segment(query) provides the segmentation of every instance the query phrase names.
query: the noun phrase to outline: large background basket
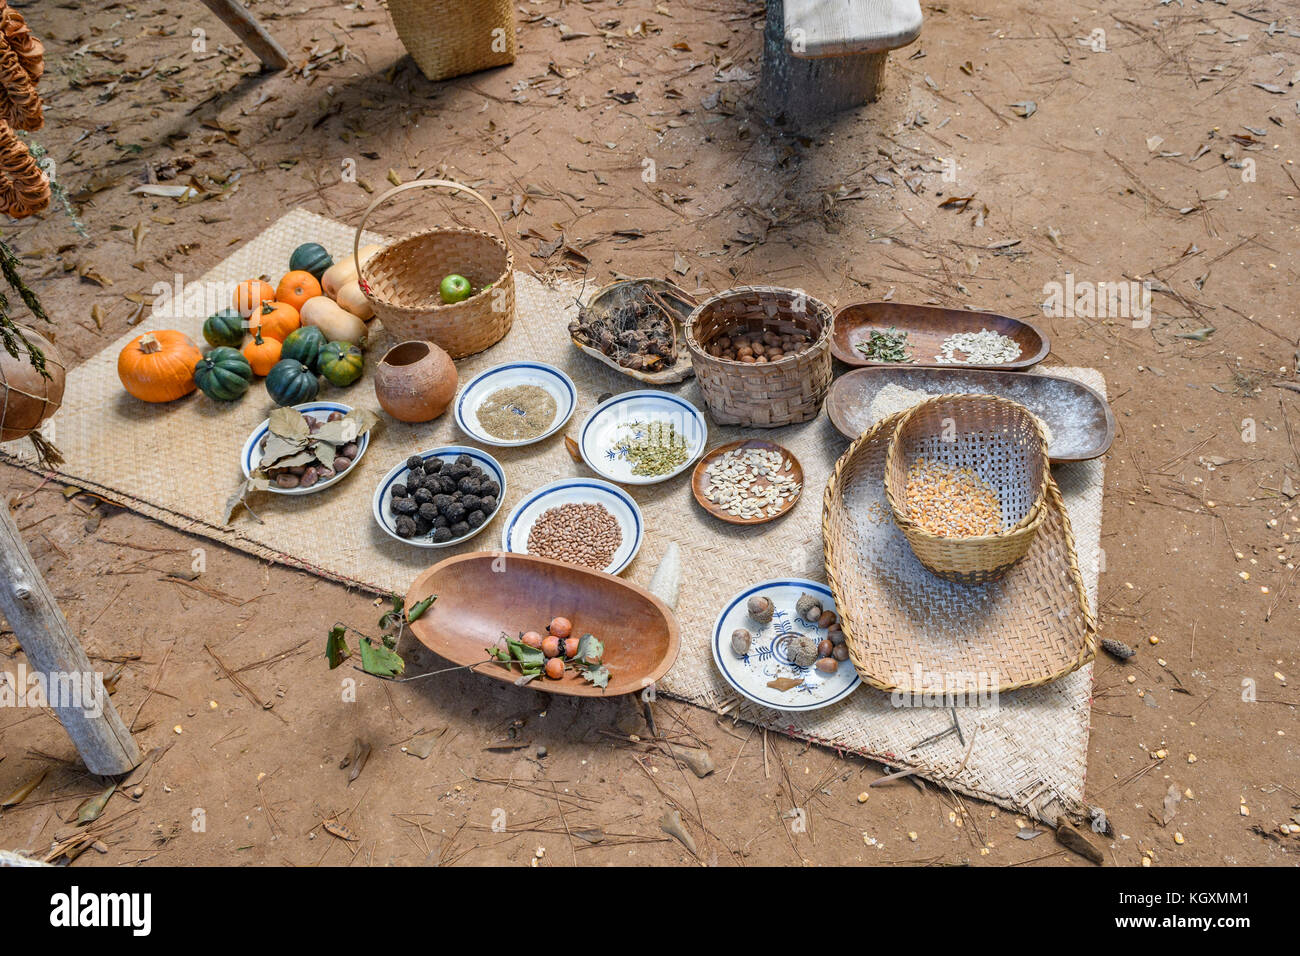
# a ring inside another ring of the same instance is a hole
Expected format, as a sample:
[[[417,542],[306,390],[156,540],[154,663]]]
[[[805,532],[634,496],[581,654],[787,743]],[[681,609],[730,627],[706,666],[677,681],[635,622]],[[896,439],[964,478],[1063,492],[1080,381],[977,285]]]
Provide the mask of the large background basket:
[[[828,305],[800,291],[772,286],[744,286],[725,291],[702,302],[686,320],[686,338],[697,380],[710,414],[719,425],[778,427],[816,418],[833,376],[829,344],[834,315]],[[813,343],[803,351],[773,363],[749,364],[713,356],[706,351],[714,339],[739,329],[783,333],[798,331],[808,333]]]
[[[486,199],[468,186],[445,180],[417,180],[391,188],[374,199],[363,215],[354,235],[354,255],[359,255],[361,235],[371,214],[382,203],[401,192],[420,187],[439,187],[469,194],[489,210],[501,233],[500,237],[475,229],[459,227],[433,227],[392,241],[359,265],[360,287],[386,329],[398,340],[432,340],[455,360],[485,350],[504,337],[512,325],[515,308],[514,258],[507,244],[504,223]],[[464,275],[476,289],[493,286],[459,303],[443,304],[438,291],[442,278],[452,273]]]
[[[510,0],[388,0],[388,6],[397,34],[421,71],[429,80],[438,80],[514,63],[516,56],[516,33],[513,6]]]
[[[1050,476],[1046,440],[1036,417],[1020,404],[997,396],[969,394],[938,396],[924,401],[901,415],[889,445],[884,474],[885,491],[894,519],[922,564],[939,577],[962,584],[979,584],[1000,578],[1026,554],[1043,520],[1043,497]],[[953,468],[969,468],[996,491],[1004,519],[1003,530],[993,535],[963,537],[935,535],[912,520],[905,494],[909,469],[920,457]]]

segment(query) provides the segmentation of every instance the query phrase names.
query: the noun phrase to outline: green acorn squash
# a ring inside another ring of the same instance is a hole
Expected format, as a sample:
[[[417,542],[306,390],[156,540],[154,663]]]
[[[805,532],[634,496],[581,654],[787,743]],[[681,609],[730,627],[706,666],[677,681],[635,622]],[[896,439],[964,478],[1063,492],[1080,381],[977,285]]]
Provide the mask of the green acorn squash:
[[[332,258],[324,247],[316,243],[304,243],[296,248],[290,258],[289,271],[306,271],[319,281],[326,270],[334,264]]]
[[[341,387],[350,386],[361,378],[364,368],[364,358],[361,349],[348,342],[330,342],[320,352],[318,362],[319,371],[331,384]]]
[[[237,310],[225,309],[214,314],[204,321],[202,332],[204,338],[212,347],[227,347],[237,349],[242,345],[245,334],[245,321]]]
[[[251,365],[239,351],[231,347],[219,346],[209,351],[196,365],[194,371],[194,380],[200,390],[212,400],[226,402],[233,401],[243,396],[249,389],[253,376]]]
[[[318,394],[319,382],[316,374],[303,363],[293,359],[282,359],[273,366],[265,380],[267,392],[276,404],[282,406],[292,406],[314,400]]]
[[[288,335],[284,340],[281,352],[281,360],[292,359],[300,362],[313,371],[319,371],[319,355],[328,343],[323,331],[317,326],[302,326]]]

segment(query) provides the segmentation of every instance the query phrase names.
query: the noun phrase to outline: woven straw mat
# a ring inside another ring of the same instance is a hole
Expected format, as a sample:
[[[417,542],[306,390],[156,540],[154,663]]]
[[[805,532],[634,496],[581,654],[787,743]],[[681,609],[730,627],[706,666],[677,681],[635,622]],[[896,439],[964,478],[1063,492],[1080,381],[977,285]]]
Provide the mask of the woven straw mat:
[[[805,473],[805,491],[791,513],[769,524],[745,528],[724,524],[702,513],[691,497],[689,471],[663,484],[629,488],[646,515],[646,538],[626,577],[646,586],[670,540],[682,547],[683,579],[677,610],[682,632],[681,655],[659,688],[671,696],[796,737],[914,770],[960,791],[1045,820],[1082,808],[1092,669],[1089,665],[1048,686],[1002,695],[998,707],[962,712],[961,731],[921,743],[953,726],[948,709],[895,709],[886,695],[864,686],[842,702],[814,712],[788,715],[740,702],[714,669],[708,644],[716,613],[746,583],[792,575],[824,580],[819,514],[825,480],[848,444],[823,413],[812,422],[762,432],[761,437],[781,443],[797,454]],[[393,465],[419,449],[466,442],[449,413],[423,426],[384,420],[366,455],[347,477],[327,492],[299,497],[262,495],[253,503],[264,524],[242,512],[228,528],[220,525],[224,502],[242,479],[237,457],[248,434],[273,407],[259,383],[242,401],[220,406],[197,395],[166,405],[145,405],[125,395],[116,373],[116,356],[129,339],[163,322],[149,319],[68,374],[65,403],[52,421],[52,436],[67,459],[60,476],[149,517],[250,553],[381,593],[404,592],[419,570],[454,553],[498,547],[503,518],[523,494],[552,479],[586,473],[567,453],[561,435],[531,447],[491,450],[508,472],[508,498],[485,531],[459,548],[432,551],[408,547],[382,533],[370,514],[376,484]],[[548,288],[530,274],[518,273],[518,314],[510,334],[494,348],[458,363],[461,383],[493,364],[520,359],[544,360],[563,368],[578,385],[579,403],[567,431],[574,432],[602,394],[631,390],[639,384],[578,351],[566,333],[575,309],[573,287]],[[303,210],[291,211],[203,277],[203,281],[233,282],[264,273],[276,278],[286,270],[291,250],[304,241],[319,241],[336,257],[349,254],[352,228]],[[1061,466],[1055,470],[1075,532],[1080,564],[1092,606],[1096,605],[1103,469],[1101,460]],[[370,375],[390,341],[373,323],[365,379],[347,390],[322,387],[322,396],[379,411]],[[6,460],[37,470],[29,442],[0,445]],[[1096,370],[1053,367],[1050,371],[1104,389]],[[753,435],[710,423],[709,447]],[[167,322],[201,341],[202,315]],[[697,384],[690,381],[669,387],[702,408]]]

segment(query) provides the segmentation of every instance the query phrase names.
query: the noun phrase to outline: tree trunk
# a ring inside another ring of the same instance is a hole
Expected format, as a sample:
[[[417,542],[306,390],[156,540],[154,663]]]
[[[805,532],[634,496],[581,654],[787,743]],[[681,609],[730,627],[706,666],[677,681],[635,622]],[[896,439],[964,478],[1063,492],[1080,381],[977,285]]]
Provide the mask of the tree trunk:
[[[141,754],[129,731],[116,712],[102,683],[102,675],[94,672],[90,662],[40,574],[15,525],[6,502],[0,498],[0,612],[7,619],[32,668],[44,678],[48,703],[58,716],[90,772],[113,777],[133,769],[141,760]],[[66,692],[74,685],[80,691],[78,700]],[[23,694],[28,689],[20,684],[16,691]]]
[[[797,124],[803,118],[821,118],[846,109],[872,102],[878,97],[888,54],[884,52],[808,59],[793,56],[786,48],[783,0],[767,0],[763,60],[760,84],[760,100],[764,111],[775,120]]]

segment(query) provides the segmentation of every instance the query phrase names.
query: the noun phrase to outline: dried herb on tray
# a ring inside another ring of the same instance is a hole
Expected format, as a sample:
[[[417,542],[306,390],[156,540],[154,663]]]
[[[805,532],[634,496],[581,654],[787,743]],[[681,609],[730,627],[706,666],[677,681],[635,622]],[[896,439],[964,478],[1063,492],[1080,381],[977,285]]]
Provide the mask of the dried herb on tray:
[[[909,334],[892,327],[886,331],[872,330],[866,342],[857,343],[855,348],[871,361],[893,363],[909,362],[913,359],[908,347]]]
[[[617,294],[605,297],[593,305],[583,306],[569,328],[571,336],[581,343],[606,354],[623,367],[647,373],[661,372],[677,363],[679,350],[677,327],[689,310],[675,305],[677,298],[659,292],[647,284],[632,284]]]

